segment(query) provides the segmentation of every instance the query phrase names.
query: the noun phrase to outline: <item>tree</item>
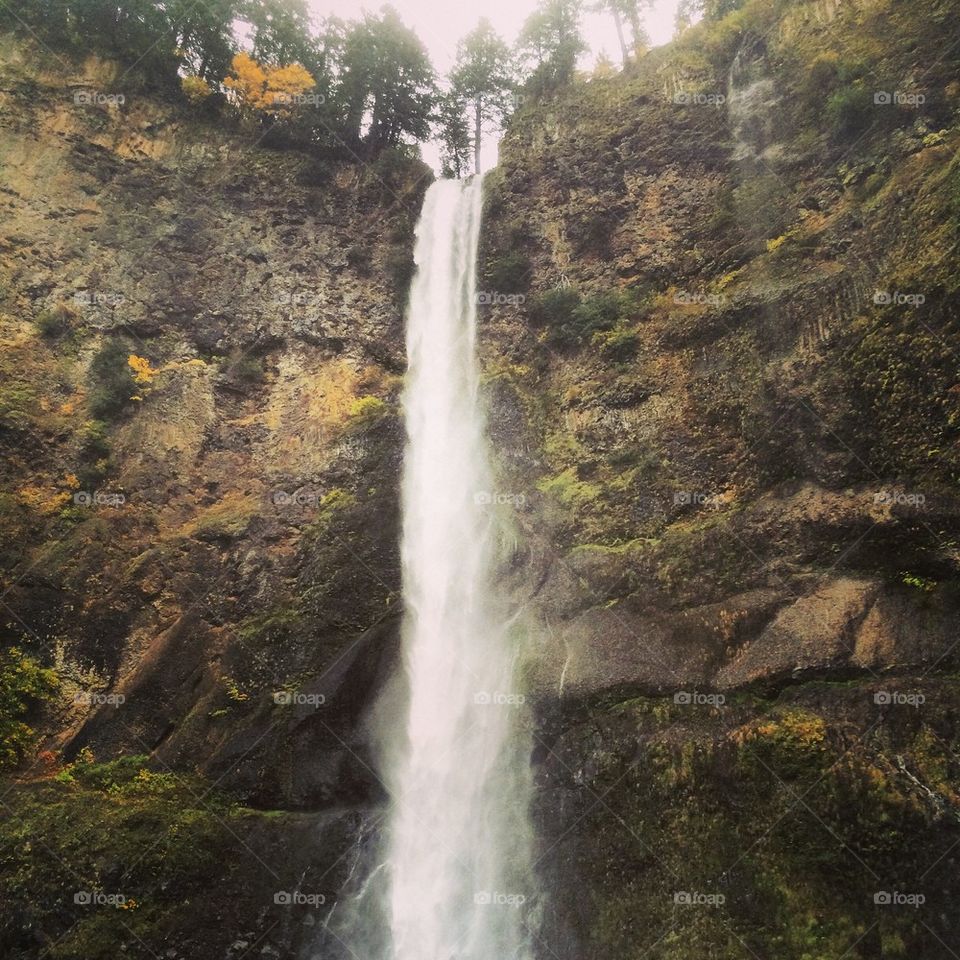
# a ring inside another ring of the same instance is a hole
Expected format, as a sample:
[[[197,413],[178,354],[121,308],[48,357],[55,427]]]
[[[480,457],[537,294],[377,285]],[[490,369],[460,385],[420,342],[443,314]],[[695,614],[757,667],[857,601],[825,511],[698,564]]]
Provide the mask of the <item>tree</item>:
[[[611,4],[617,7],[630,25],[633,39],[633,56],[638,57],[649,44],[649,38],[642,24],[641,11],[642,7],[651,7],[654,0],[610,0]]]
[[[473,145],[467,115],[467,103],[454,92],[448,92],[440,98],[438,116],[440,133],[442,174],[446,177],[461,178],[470,171],[470,157]]]
[[[472,114],[473,130],[474,166],[476,174],[480,172],[481,143],[485,124],[502,121],[510,107],[510,94],[514,86],[512,74],[512,58],[508,47],[496,33],[487,19],[483,17],[474,30],[459,43],[456,65],[451,74],[451,83],[455,96],[467,103]]]
[[[623,27],[623,21],[619,7],[618,0],[597,0],[591,5],[590,9],[595,12],[610,12],[614,20],[623,65],[626,66],[629,60],[629,51],[625,39]]]
[[[702,4],[697,0],[680,0],[676,9],[674,25],[674,38],[681,36],[699,17],[702,12]]]
[[[675,21],[677,34],[701,19],[708,21],[718,21],[722,19],[728,14],[740,8],[744,0],[680,0]]]
[[[232,73],[224,82],[225,86],[234,93],[241,109],[277,116],[287,115],[315,84],[313,77],[298,63],[281,66],[262,65],[246,53],[240,52],[233,58]]]
[[[593,79],[607,79],[616,75],[616,69],[613,63],[603,50],[596,59],[592,75]]]
[[[597,12],[608,12],[613,17],[621,50],[622,60],[625,67],[632,56],[636,56],[647,44],[647,35],[642,25],[640,12],[641,8],[652,5],[652,0],[594,0],[589,9]],[[627,45],[624,29],[624,21],[630,25],[633,44]]]
[[[89,37],[94,48],[123,61],[136,64],[139,72],[154,81],[175,82],[177,64],[175,32],[166,10],[153,0],[125,0],[119,3],[106,0],[71,0],[67,10],[67,22],[71,27],[76,39],[82,43]]]
[[[215,84],[221,82],[228,71],[236,44],[232,26],[240,14],[240,0],[206,0],[201,5],[189,0],[170,0],[165,6],[175,38],[175,48],[183,61],[197,77],[209,84]]]
[[[15,766],[27,755],[34,739],[34,730],[24,722],[31,710],[44,701],[52,699],[60,683],[54,670],[40,666],[38,662],[17,648],[9,648],[0,653],[0,771]]]
[[[406,136],[418,141],[426,140],[430,133],[430,123],[437,97],[434,72],[423,44],[410,29],[405,26],[391,7],[384,7],[380,18],[369,14],[348,30],[343,46],[340,94],[344,103],[344,126],[348,140],[363,148],[368,156],[376,156],[386,148],[400,144]]]
[[[549,88],[568,82],[573,76],[577,58],[585,48],[580,28],[580,10],[578,0],[540,0],[539,7],[526,19],[518,40],[518,52],[528,63],[532,61],[535,65],[531,82],[534,88]]]
[[[309,11],[305,0],[243,0],[242,17],[252,28],[252,56],[261,63],[273,65],[296,63],[302,64],[311,74],[319,67],[317,46],[311,25]]]

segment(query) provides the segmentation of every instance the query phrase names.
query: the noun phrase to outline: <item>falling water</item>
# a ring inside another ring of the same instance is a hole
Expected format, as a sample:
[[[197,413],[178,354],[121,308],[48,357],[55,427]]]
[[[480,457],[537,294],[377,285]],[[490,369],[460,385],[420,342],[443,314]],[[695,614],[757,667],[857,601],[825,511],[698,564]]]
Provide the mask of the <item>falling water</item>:
[[[407,334],[409,371],[404,403],[408,435],[403,492],[404,650],[409,693],[406,739],[389,774],[393,803],[389,837],[391,960],[504,960],[526,954],[523,922],[528,891],[523,872],[528,865],[526,757],[517,755],[515,657],[494,575],[498,557],[497,521],[475,354],[475,281],[482,189],[480,177],[467,184],[441,180],[428,191],[418,228],[415,254],[418,270],[411,290]]]
[[[388,717],[393,729],[380,768],[391,798],[378,865],[370,870],[362,895],[360,930],[338,934],[352,940],[352,955],[401,960],[529,960],[530,887],[529,752],[522,731],[522,701],[516,686],[517,653],[498,576],[501,528],[480,399],[475,342],[475,280],[482,190],[479,176],[469,182],[439,181],[428,190],[417,231],[415,254],[417,270],[412,286],[407,321],[408,372],[404,400],[407,435],[403,489],[402,561],[405,614],[403,629],[403,716]],[[371,937],[370,925],[382,927]]]

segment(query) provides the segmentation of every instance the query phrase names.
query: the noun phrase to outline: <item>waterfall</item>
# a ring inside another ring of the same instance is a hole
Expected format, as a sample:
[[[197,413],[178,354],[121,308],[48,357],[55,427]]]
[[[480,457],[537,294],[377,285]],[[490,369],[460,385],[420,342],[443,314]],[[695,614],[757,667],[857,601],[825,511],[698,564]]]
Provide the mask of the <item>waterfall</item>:
[[[502,526],[485,430],[476,353],[476,268],[482,189],[480,176],[468,182],[444,180],[430,186],[416,233],[416,265],[407,315],[408,372],[403,400],[407,437],[402,497],[403,635],[403,695],[380,713],[390,727],[379,768],[391,799],[376,862],[349,928],[336,933],[362,960],[529,960],[532,906],[529,749],[516,677],[518,659],[503,587],[497,587]]]
[[[749,33],[741,43],[729,70],[727,89],[727,107],[730,128],[734,143],[733,159],[742,164],[758,165],[768,170],[782,156],[783,144],[777,141],[776,120],[781,101],[767,59],[765,43],[761,39]]]

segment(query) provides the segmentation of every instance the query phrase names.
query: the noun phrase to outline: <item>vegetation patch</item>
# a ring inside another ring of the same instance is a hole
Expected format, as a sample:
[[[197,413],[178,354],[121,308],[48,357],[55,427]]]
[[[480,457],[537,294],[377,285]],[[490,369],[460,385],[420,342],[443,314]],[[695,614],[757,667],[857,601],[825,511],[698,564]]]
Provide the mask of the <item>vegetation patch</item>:
[[[182,536],[204,539],[237,538],[245,532],[250,522],[259,512],[259,503],[254,495],[231,491],[215,503],[202,509],[196,518],[188,522],[181,530]]]
[[[131,401],[139,392],[134,370],[129,363],[131,352],[127,343],[120,339],[113,339],[106,342],[92,360],[88,375],[91,413],[96,420],[115,421],[131,409]]]
[[[560,348],[575,348],[587,342],[596,333],[612,330],[621,319],[629,319],[636,311],[639,305],[636,296],[629,291],[606,291],[584,297],[572,287],[564,287],[548,291],[530,299],[526,310],[532,322],[546,330],[548,342]]]
[[[59,687],[59,678],[54,670],[42,666],[33,658],[14,646],[0,653],[0,771],[16,767],[26,759],[34,745],[36,734],[28,722],[42,704],[54,697]]]
[[[0,944],[6,956],[35,956],[38,934],[48,956],[62,960],[105,960],[141,948],[162,956],[164,941],[171,927],[183,934],[197,922],[193,903],[223,883],[223,856],[235,845],[242,812],[201,778],[158,772],[144,756],[129,756],[98,765],[84,752],[77,762],[62,769],[55,779],[5,792],[7,813],[0,821],[0,890],[5,906],[0,926]]]

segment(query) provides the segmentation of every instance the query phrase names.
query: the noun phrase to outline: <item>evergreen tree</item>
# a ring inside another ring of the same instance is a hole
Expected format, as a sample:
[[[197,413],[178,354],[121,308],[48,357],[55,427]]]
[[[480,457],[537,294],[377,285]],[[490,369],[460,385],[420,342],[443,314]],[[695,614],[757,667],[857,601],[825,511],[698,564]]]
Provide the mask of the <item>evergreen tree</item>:
[[[227,74],[236,46],[233,30],[234,23],[241,14],[240,0],[207,0],[202,4],[196,4],[188,0],[170,0],[165,6],[175,37],[175,48],[192,73],[208,83],[219,83]]]
[[[632,57],[636,57],[647,44],[648,40],[641,21],[641,8],[652,6],[652,0],[594,0],[590,8],[593,12],[605,12],[610,14],[614,20],[623,63],[625,66]],[[624,23],[629,24],[632,42],[628,44],[624,28]]]
[[[462,178],[469,173],[473,143],[467,116],[467,103],[452,91],[442,96],[439,103],[439,132],[441,143],[441,155],[442,173],[444,177]]]
[[[481,167],[480,158],[483,133],[486,125],[501,122],[509,110],[511,92],[514,86],[512,74],[512,58],[508,47],[493,29],[486,18],[480,20],[477,27],[460,42],[456,64],[451,75],[452,88],[456,97],[467,104],[471,114],[475,172],[479,174]]]
[[[581,34],[580,11],[578,0],[540,0],[539,6],[527,19],[518,38],[518,51],[528,64],[534,64],[533,74],[528,82],[536,92],[567,83],[573,76],[577,58],[586,47]]]
[[[345,107],[345,133],[350,141],[363,147],[368,156],[376,156],[385,148],[398,145],[406,136],[418,141],[428,139],[430,123],[437,96],[434,72],[423,44],[410,29],[405,26],[391,7],[384,7],[381,17],[368,15],[349,29],[344,42],[340,91]]]
[[[312,73],[317,67],[318,49],[313,34],[306,0],[245,0],[242,17],[252,26],[252,57],[259,62],[274,65],[299,63]]]

